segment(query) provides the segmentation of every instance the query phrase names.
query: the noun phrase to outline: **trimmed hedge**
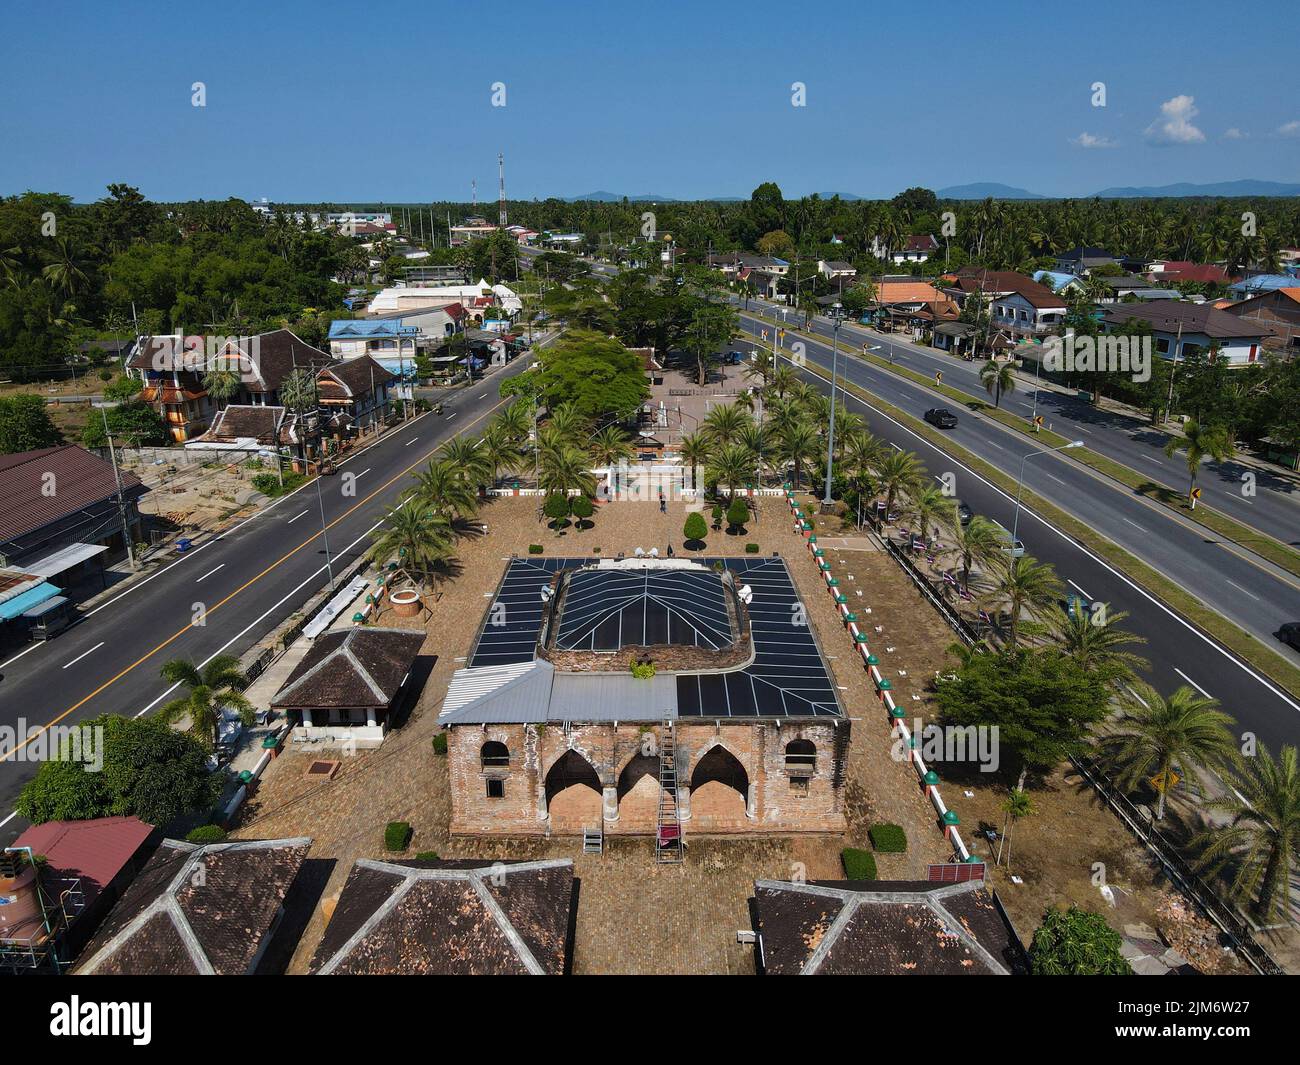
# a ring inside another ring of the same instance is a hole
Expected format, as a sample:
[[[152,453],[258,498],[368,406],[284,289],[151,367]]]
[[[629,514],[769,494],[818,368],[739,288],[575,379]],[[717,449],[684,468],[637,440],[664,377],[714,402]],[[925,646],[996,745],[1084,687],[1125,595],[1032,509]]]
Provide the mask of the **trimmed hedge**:
[[[528,554],[543,554],[543,546],[539,544],[530,544],[528,550]]]
[[[874,849],[879,852],[886,853],[904,853],[907,848],[907,843],[905,831],[901,826],[889,823],[878,823],[871,826],[868,832],[869,838]]]
[[[433,861],[440,860],[439,854],[435,851],[422,851],[415,854],[415,859],[423,861],[426,860]]]
[[[842,852],[842,861],[847,879],[856,881],[861,880],[875,880],[877,876],[876,862],[873,854],[869,851],[853,848],[845,848]]]
[[[442,755],[446,755],[448,750],[448,739],[446,731],[442,731],[435,734],[432,739],[432,748],[435,754]]]
[[[756,543],[747,543],[745,546],[745,552],[751,554],[755,554],[759,552],[761,547]]]
[[[400,852],[406,850],[413,834],[413,830],[408,822],[401,821],[387,823],[384,834],[384,840],[385,848],[392,852]]]
[[[227,831],[219,825],[210,824],[195,828],[186,835],[186,842],[198,844],[211,844],[224,842],[227,838]]]

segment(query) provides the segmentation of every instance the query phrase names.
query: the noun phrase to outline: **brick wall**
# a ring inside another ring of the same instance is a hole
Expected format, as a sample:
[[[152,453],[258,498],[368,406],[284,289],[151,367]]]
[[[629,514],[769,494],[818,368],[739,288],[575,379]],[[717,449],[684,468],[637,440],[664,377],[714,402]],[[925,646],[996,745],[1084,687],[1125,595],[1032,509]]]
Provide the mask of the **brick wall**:
[[[576,783],[552,795],[549,820],[544,820],[546,775],[571,746],[591,764],[602,786],[620,792],[617,821],[603,821],[607,834],[647,834],[654,831],[658,798],[657,772],[643,773],[657,758],[660,727],[605,723],[572,726],[568,733],[559,725],[461,725],[449,729],[448,755],[452,806],[451,833],[511,835],[576,834],[601,818],[602,796],[592,787]],[[836,730],[834,723],[786,722],[778,729],[775,722],[708,722],[678,722],[679,781],[691,789],[686,833],[756,833],[843,832],[843,791],[835,787]],[[809,740],[816,746],[816,767],[805,786],[793,787],[785,762],[785,745],[795,738]],[[730,781],[708,778],[708,765],[723,767],[722,777],[732,773],[735,759],[753,792],[753,817],[746,816],[746,798]],[[511,755],[508,769],[484,769],[480,763],[481,746],[492,739],[505,744]],[[488,797],[488,778],[501,780],[504,796]],[[720,744],[729,757],[714,754],[701,770],[700,761]],[[848,731],[849,722],[841,721],[838,729]]]

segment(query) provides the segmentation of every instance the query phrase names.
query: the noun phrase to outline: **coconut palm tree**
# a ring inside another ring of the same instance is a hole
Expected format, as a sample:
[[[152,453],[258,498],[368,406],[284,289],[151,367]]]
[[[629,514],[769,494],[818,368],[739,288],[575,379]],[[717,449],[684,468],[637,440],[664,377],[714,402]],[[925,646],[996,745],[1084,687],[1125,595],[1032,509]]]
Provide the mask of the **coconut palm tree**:
[[[42,274],[51,289],[70,299],[74,298],[88,287],[90,281],[89,274],[90,266],[88,262],[82,260],[65,238],[57,238],[54,247],[54,261],[42,268]]]
[[[1059,582],[1051,565],[1039,562],[1028,555],[1009,557],[998,578],[997,583],[991,594],[992,598],[1005,606],[1009,614],[1009,647],[1016,649],[1023,613],[1036,621],[1057,606],[1061,591]]]
[[[1098,744],[1105,760],[1116,768],[1116,783],[1130,792],[1146,781],[1152,781],[1158,790],[1157,820],[1163,819],[1166,799],[1175,774],[1191,781],[1196,766],[1220,773],[1234,764],[1237,756],[1232,717],[1220,709],[1218,701],[1201,695],[1188,686],[1181,687],[1167,698],[1145,683],[1137,682],[1126,688],[1120,702],[1120,712]]]
[[[995,359],[990,358],[983,366],[980,371],[980,382],[995,399],[995,408],[1000,407],[1000,400],[1003,394],[1015,392],[1016,386],[1014,372],[1009,362],[1000,362]]]
[[[394,560],[424,588],[428,580],[440,572],[444,572],[451,555],[452,536],[450,519],[417,497],[400,506],[387,508],[381,525],[371,533],[372,543],[369,553],[370,560],[382,565]]]
[[[954,525],[960,524],[956,521],[956,501],[953,497],[946,495],[936,486],[928,485],[913,493],[906,512],[918,523],[922,539],[928,544],[930,529],[937,524]]]
[[[715,450],[705,470],[705,482],[711,486],[726,482],[728,488],[728,501],[734,500],[736,487],[753,478],[757,457],[746,448],[738,444],[730,444]]]
[[[162,677],[173,684],[179,684],[186,689],[185,694],[166,703],[160,710],[160,717],[169,723],[188,718],[190,731],[208,748],[215,746],[224,708],[235,709],[246,726],[253,723],[254,707],[242,692],[247,682],[239,667],[238,659],[232,655],[218,655],[201,669],[188,660],[178,659],[165,663],[161,670]]]
[[[500,470],[514,470],[522,460],[522,452],[512,437],[508,428],[499,421],[494,421],[483,434],[478,443],[478,449],[483,460],[488,466],[491,486],[495,486]]]
[[[479,439],[462,436],[454,437],[443,444],[437,453],[440,459],[446,462],[456,474],[468,484],[475,487],[486,480],[492,472],[490,463]]]
[[[279,401],[287,409],[300,414],[314,410],[318,405],[318,395],[315,375],[305,368],[296,368],[284,378],[278,390]]]
[[[1235,902],[1251,906],[1259,917],[1270,921],[1290,912],[1290,880],[1295,875],[1300,847],[1300,774],[1295,746],[1285,745],[1276,761],[1262,745],[1254,758],[1244,759],[1227,794],[1204,804],[1208,810],[1228,817],[1231,824],[1203,832],[1193,843],[1203,848],[1200,865],[1217,874],[1231,863],[1237,868],[1229,889]]]
[[[544,449],[540,456],[540,487],[547,493],[566,493],[574,489],[589,497],[594,497],[596,493],[596,479],[590,468],[590,458],[586,451],[571,445],[561,445],[554,448]]]
[[[1190,477],[1189,486],[1189,497],[1193,510],[1196,503],[1194,494],[1199,468],[1206,457],[1222,462],[1232,456],[1233,449],[1224,428],[1206,426],[1194,419],[1184,423],[1181,435],[1173,435],[1164,447],[1165,453],[1171,457],[1179,451],[1186,452],[1186,462]]]
[[[548,411],[546,428],[548,433],[558,439],[571,444],[577,444],[585,438],[588,424],[587,420],[572,403],[564,403]]]
[[[699,472],[699,466],[707,464],[714,449],[714,443],[701,433],[683,435],[678,448],[678,452],[684,462],[690,465],[692,472],[692,484],[696,487],[700,487]]]
[[[900,493],[912,490],[920,481],[924,474],[924,470],[919,458],[913,453],[890,449],[880,460],[876,468],[877,490],[885,493],[885,511],[886,519],[892,514],[894,505]]]
[[[631,461],[635,459],[637,452],[625,431],[617,425],[610,425],[604,427],[591,437],[588,447],[593,463],[597,466],[615,466],[621,461]]]
[[[1135,671],[1149,669],[1149,662],[1139,655],[1122,649],[1128,644],[1145,644],[1147,639],[1119,627],[1119,623],[1129,616],[1125,611],[1110,613],[1108,604],[1101,603],[1089,609],[1062,610],[1054,619],[1052,636],[1058,647],[1086,672],[1100,674],[1112,685],[1131,684],[1135,679]]]
[[[777,437],[777,452],[782,461],[794,465],[794,483],[797,488],[801,482],[804,464],[814,461],[819,457],[820,445],[819,435],[813,425],[805,420],[798,420],[792,424]]]
[[[720,447],[725,447],[735,442],[738,434],[744,426],[752,424],[752,418],[739,406],[732,404],[714,406],[708,413],[702,422],[701,431],[711,439]]]
[[[493,424],[500,426],[508,439],[519,446],[529,438],[532,428],[532,414],[531,405],[520,400],[516,400],[503,409],[494,420]]]
[[[1003,807],[1006,817],[995,864],[1002,864],[1004,845],[1006,862],[1009,869],[1011,853],[1011,839],[1015,826],[1019,819],[1030,815],[1035,811],[1031,796],[1021,787],[1012,789]]]
[[[432,459],[424,469],[415,475],[416,484],[406,494],[419,506],[430,510],[449,521],[458,517],[469,517],[478,511],[478,497],[473,485],[462,477],[458,469],[448,459]]]
[[[952,551],[961,562],[963,574],[963,589],[969,593],[970,575],[974,566],[987,567],[995,561],[1001,561],[1003,548],[1007,545],[1007,535],[1001,527],[982,515],[975,515],[969,523],[963,526],[959,521],[950,528],[953,539]]]

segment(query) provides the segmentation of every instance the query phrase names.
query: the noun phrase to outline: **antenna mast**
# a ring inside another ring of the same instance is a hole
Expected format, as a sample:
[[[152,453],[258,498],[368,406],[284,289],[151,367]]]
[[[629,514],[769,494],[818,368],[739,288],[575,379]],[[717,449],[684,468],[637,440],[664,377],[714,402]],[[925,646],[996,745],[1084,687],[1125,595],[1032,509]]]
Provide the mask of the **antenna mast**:
[[[498,157],[499,171],[499,225],[503,230],[507,224],[507,214],[505,192],[503,154],[499,153]]]

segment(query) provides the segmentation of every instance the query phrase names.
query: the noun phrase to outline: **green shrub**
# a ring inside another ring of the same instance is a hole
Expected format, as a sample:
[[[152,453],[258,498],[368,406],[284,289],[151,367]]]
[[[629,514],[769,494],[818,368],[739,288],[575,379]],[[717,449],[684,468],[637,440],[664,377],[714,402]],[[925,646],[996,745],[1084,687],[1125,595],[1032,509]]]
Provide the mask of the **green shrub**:
[[[906,851],[907,845],[905,831],[901,826],[889,823],[876,823],[869,828],[868,835],[873,847],[877,852],[888,853],[902,853]]]
[[[760,549],[759,545],[756,543],[747,543],[745,546],[745,552],[753,554],[758,553]]]
[[[873,854],[869,851],[853,848],[845,848],[842,852],[842,860],[847,879],[852,881],[869,880],[875,880],[877,876],[876,862]]]
[[[211,844],[224,842],[227,838],[227,831],[218,825],[210,824],[192,829],[186,836],[186,842],[198,844]]]
[[[687,517],[683,527],[683,533],[685,538],[690,541],[702,540],[707,536],[708,530],[705,520],[702,514],[698,512],[691,512]]]
[[[420,851],[415,856],[416,860],[427,861],[435,861],[440,860],[439,854],[435,851]]]
[[[106,400],[123,401],[128,400],[142,390],[142,383],[134,377],[124,376],[105,386],[104,395]],[[101,376],[107,371],[101,371]]]
[[[392,852],[400,852],[406,849],[414,832],[408,822],[400,821],[387,823],[384,834],[384,840],[385,848]]]
[[[726,513],[726,518],[729,525],[734,528],[743,527],[750,518],[750,511],[747,503],[744,498],[737,496],[730,504]]]
[[[546,496],[543,508],[544,515],[551,520],[553,524],[557,524],[567,518],[570,512],[570,501],[568,496],[562,493],[553,493]]]
[[[570,505],[571,513],[581,522],[591,518],[594,513],[594,506],[591,500],[585,496],[580,495],[573,498]]]
[[[724,516],[724,509],[721,503],[716,503],[712,509],[712,521],[715,528],[720,527]]]
[[[656,671],[653,662],[636,662],[631,665],[630,673],[635,679],[649,679],[654,677]]]
[[[528,550],[528,554],[543,554],[543,546],[539,544],[530,544]]]
[[[435,754],[442,755],[446,755],[448,750],[448,739],[446,731],[435,734],[432,739],[432,748]]]

